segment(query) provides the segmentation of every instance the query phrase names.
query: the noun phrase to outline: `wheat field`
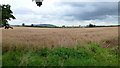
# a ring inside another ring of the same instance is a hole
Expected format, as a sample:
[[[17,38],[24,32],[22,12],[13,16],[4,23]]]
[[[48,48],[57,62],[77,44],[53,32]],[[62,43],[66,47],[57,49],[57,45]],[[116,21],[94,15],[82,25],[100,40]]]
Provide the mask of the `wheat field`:
[[[25,48],[28,47],[28,48],[41,47],[49,47],[50,49],[55,48],[60,46],[69,47],[73,47],[77,45],[86,44],[92,43],[93,44],[98,44],[102,47],[110,48],[118,45],[118,27],[108,27],[86,28],[41,28],[25,27],[14,27],[14,29],[7,29],[9,30],[2,29],[2,41],[3,47],[4,49],[9,47],[9,49],[13,49],[13,46]]]

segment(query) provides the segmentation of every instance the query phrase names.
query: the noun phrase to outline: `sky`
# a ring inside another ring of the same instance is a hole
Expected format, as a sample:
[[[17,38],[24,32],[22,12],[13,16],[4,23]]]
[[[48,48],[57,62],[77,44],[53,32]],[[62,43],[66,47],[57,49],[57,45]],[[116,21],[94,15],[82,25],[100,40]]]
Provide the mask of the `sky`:
[[[118,0],[83,0],[85,1],[79,0],[45,0],[43,1],[43,5],[40,7],[39,7],[35,4],[36,3],[31,1],[33,0],[0,0],[0,4],[9,4],[11,5],[11,9],[13,12],[13,14],[16,18],[16,20],[12,20],[8,22],[12,25],[22,25],[22,23],[25,23],[26,25],[37,24],[51,24],[59,26],[65,25],[68,26],[79,26],[79,25],[83,26],[87,25],[91,23],[91,24],[100,25],[117,25],[118,23]]]

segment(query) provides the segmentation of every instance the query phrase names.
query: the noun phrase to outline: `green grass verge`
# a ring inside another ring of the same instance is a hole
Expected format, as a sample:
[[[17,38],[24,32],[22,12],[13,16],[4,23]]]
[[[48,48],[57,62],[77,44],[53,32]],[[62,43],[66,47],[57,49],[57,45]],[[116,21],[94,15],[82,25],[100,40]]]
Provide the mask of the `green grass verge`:
[[[71,48],[59,47],[55,49],[51,50],[45,47],[46,48],[42,48],[38,51],[32,50],[23,51],[25,50],[12,51],[8,51],[3,53],[3,66],[117,66],[118,64],[117,48],[102,48],[97,45],[91,44],[84,44],[86,45],[81,45],[74,47],[76,48]]]

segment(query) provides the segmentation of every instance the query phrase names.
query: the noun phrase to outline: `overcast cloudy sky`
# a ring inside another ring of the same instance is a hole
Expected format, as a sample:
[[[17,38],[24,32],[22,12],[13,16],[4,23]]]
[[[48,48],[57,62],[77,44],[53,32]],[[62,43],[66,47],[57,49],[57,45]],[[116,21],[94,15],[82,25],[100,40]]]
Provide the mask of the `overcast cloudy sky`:
[[[10,4],[11,6],[12,11],[14,12],[14,16],[16,17],[16,20],[12,20],[8,22],[12,25],[21,25],[22,23],[29,24],[53,24],[59,26],[65,25],[68,26],[84,25],[88,25],[90,23],[97,25],[117,25],[118,23],[118,8],[118,4],[117,0],[108,0],[112,2],[102,1],[103,2],[96,0],[99,2],[91,2],[87,0],[84,0],[87,2],[77,1],[79,0],[70,1],[70,2],[66,0],[62,1],[58,0],[45,0],[43,1],[43,5],[40,7],[39,7],[34,3],[36,2],[32,2],[32,0],[0,0],[0,3],[5,4]],[[114,1],[116,2],[113,2]]]

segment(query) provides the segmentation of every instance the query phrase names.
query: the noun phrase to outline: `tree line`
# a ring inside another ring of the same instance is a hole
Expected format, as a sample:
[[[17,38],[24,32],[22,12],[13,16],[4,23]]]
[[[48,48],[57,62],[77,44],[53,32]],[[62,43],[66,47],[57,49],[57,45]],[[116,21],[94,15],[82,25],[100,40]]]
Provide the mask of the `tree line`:
[[[97,25],[89,23],[88,25],[84,26],[79,25],[77,26],[65,26],[67,25],[57,26],[52,27],[46,26],[37,26],[33,24],[29,25],[25,25],[25,23],[21,23],[23,24],[20,26],[27,27],[40,27],[47,28],[45,27],[50,28],[79,28],[83,27],[87,28],[91,27],[89,28],[100,27],[115,27],[120,26],[120,25],[107,25],[109,26],[101,25]]]

